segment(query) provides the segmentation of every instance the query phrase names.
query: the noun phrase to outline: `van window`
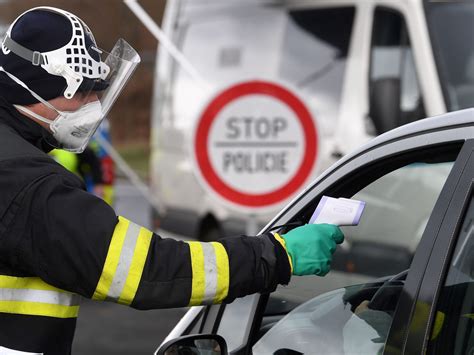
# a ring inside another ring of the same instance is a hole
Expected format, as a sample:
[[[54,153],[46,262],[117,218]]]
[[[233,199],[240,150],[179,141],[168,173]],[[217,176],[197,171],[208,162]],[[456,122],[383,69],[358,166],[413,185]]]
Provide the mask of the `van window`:
[[[283,39],[284,47],[282,52],[279,77],[294,85],[308,96],[310,106],[313,100],[317,113],[326,118],[325,123],[325,132],[330,134],[335,127],[334,121],[337,117],[339,107],[340,107],[343,82],[355,10],[354,8],[333,8],[329,9],[297,10],[288,12],[289,17]]]
[[[371,63],[369,84],[371,107],[377,104],[373,100],[385,100],[386,98],[372,94],[378,92],[387,92],[387,85],[396,88],[396,95],[391,95],[392,98],[399,97],[399,101],[394,108],[393,116],[388,114],[377,117],[372,117],[377,133],[382,133],[396,127],[425,117],[424,107],[417,76],[412,47],[410,41],[406,24],[402,15],[395,11],[383,8],[376,8],[374,14],[373,31],[371,49]],[[386,102],[379,104],[389,106]]]
[[[474,106],[474,48],[472,40],[472,35],[474,32],[474,1],[467,1],[437,2],[424,0],[429,33],[432,41],[433,51],[438,69],[441,84],[447,103],[447,107],[449,111],[453,111],[461,109],[469,108]]]
[[[337,117],[340,102],[347,55],[349,48],[355,12],[355,7],[316,8],[306,7],[294,8],[284,2],[276,2],[272,5],[264,4],[250,4],[246,2],[237,6],[233,3],[203,6],[183,4],[183,15],[176,25],[175,41],[188,59],[209,85],[208,91],[193,80],[174,62],[175,76],[167,97],[172,100],[170,116],[176,125],[180,127],[192,125],[205,104],[220,90],[235,83],[255,79],[280,82],[298,93],[321,124],[319,128],[322,134],[331,134],[335,128],[334,121]]]

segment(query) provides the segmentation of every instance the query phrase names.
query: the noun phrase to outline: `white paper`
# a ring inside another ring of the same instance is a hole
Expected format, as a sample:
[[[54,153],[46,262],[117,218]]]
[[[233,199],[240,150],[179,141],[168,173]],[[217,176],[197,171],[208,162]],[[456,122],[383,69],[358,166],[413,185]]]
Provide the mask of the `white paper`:
[[[333,224],[340,226],[358,225],[365,206],[365,202],[351,199],[341,198],[334,198],[326,196],[323,196],[309,222],[315,224],[320,224],[324,223]]]

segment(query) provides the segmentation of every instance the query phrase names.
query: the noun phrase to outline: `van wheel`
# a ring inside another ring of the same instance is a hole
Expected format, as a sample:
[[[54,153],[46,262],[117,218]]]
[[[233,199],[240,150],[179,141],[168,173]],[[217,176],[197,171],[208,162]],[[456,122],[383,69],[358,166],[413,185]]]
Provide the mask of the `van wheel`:
[[[220,229],[218,225],[215,223],[211,223],[204,221],[203,226],[199,235],[199,240],[205,242],[216,241],[221,238],[222,238],[222,234]]]

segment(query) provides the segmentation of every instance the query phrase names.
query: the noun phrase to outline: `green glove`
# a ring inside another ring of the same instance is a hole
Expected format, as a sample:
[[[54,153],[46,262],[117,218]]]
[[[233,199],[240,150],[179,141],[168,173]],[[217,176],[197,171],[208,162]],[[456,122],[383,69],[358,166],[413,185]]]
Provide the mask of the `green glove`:
[[[286,245],[286,249],[291,259],[294,275],[313,275],[324,276],[329,272],[332,259],[332,255],[336,249],[336,244],[342,243],[344,239],[344,235],[338,226],[330,224],[308,224],[296,228],[281,236],[284,240]]]

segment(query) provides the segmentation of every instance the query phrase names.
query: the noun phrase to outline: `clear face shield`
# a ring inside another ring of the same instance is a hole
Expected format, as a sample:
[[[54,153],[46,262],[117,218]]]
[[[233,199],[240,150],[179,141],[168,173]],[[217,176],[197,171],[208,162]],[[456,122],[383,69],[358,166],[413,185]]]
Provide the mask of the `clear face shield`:
[[[139,63],[141,58],[136,51],[124,40],[120,38],[109,53],[93,45],[85,46],[82,42],[78,43],[77,47],[69,46],[59,49],[60,53],[49,52],[40,54],[38,61],[43,68],[51,74],[64,78],[66,83],[64,89],[63,96],[47,101],[37,94],[22,81],[0,67],[0,69],[19,85],[29,91],[45,108],[42,115],[32,111],[30,107],[15,105],[19,112],[47,124],[54,139],[46,138],[48,144],[54,147],[74,152],[82,152],[86,147],[98,127],[105,118]],[[61,78],[53,78],[58,82]]]

